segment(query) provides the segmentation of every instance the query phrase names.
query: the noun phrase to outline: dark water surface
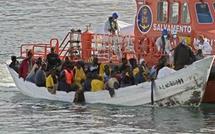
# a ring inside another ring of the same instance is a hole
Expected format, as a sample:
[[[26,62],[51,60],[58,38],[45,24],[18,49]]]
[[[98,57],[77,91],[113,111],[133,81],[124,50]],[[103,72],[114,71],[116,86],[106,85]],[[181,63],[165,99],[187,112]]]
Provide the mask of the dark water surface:
[[[22,95],[17,89],[14,84],[5,67],[4,63],[9,59],[11,55],[19,55],[19,47],[21,43],[40,42],[49,42],[49,38],[56,37],[62,40],[67,32],[72,28],[79,28],[84,29],[86,24],[92,24],[92,28],[95,29],[104,23],[107,17],[114,11],[118,11],[121,20],[132,23],[134,22],[134,15],[136,11],[134,0],[79,0],[6,0],[0,0],[0,134],[9,134],[13,133],[18,134],[36,134],[40,133],[55,134],[78,134],[86,134],[90,133],[95,134],[103,133],[122,134],[126,133],[131,134],[154,133],[160,133],[164,134],[169,133],[208,133],[212,134],[215,133],[215,105],[204,105],[198,108],[182,107],[162,108],[140,107],[124,107],[105,105],[87,105],[83,107],[75,106],[67,103],[63,103],[54,101],[38,100]]]

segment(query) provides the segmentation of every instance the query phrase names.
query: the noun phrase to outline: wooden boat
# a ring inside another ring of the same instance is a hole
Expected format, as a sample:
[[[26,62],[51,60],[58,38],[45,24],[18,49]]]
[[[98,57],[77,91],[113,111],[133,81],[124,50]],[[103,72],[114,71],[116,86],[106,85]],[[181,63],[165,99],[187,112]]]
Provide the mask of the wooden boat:
[[[197,105],[201,103],[203,95],[204,95],[205,91],[206,84],[208,80],[214,58],[214,55],[206,58],[199,61],[195,62],[191,65],[176,72],[171,74],[167,77],[162,78],[155,80],[155,83],[153,87],[153,97],[155,104],[160,106],[173,105],[179,105],[195,104]],[[96,103],[118,105],[127,106],[131,106],[146,105],[151,104],[151,90],[151,82],[145,82],[140,84],[121,88],[115,90],[115,96],[111,98],[107,90],[100,91],[96,92],[84,92],[85,98],[87,103],[92,103],[92,104]],[[65,93],[67,92],[58,91],[54,94],[50,94],[45,87],[38,87],[33,83],[25,81],[21,78],[19,78],[17,73],[12,69],[7,66],[10,73],[18,89],[24,94],[31,97],[41,99],[54,100],[68,102],[73,102],[75,92]]]
[[[203,34],[214,50],[210,54],[215,55],[215,20],[215,2],[211,0],[159,0],[155,1],[149,0],[136,0],[137,10],[136,9],[135,20],[133,26],[126,24],[122,24],[128,26],[125,30],[121,30],[123,34],[116,36],[101,32],[94,33],[87,30],[83,32],[79,30],[70,30],[61,42],[56,38],[51,39],[49,43],[26,44],[22,44],[20,48],[20,57],[26,57],[26,51],[30,49],[34,52],[34,57],[45,57],[50,51],[51,46],[56,48],[56,53],[63,59],[68,55],[72,61],[81,60],[85,62],[89,62],[93,56],[96,56],[100,62],[107,63],[112,63],[119,64],[122,57],[126,57],[128,59],[132,57],[139,61],[143,58],[150,67],[155,64],[161,56],[161,53],[157,51],[155,43],[156,39],[160,36],[163,29],[167,29],[170,34],[176,29],[178,38],[175,40],[171,35],[170,41],[173,45],[177,45],[177,43],[185,39],[187,44],[195,51],[193,44],[197,39],[197,35]],[[215,69],[212,68],[203,98],[202,102],[211,103],[215,103]],[[132,28],[132,33],[127,31]],[[215,68],[215,64],[211,67]]]

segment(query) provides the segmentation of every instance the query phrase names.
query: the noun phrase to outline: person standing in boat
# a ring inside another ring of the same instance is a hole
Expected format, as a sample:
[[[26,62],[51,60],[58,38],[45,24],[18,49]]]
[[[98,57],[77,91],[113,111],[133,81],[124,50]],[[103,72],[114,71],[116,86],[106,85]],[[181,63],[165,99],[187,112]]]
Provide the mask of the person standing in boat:
[[[61,63],[61,61],[58,54],[56,53],[55,52],[55,48],[53,47],[52,46],[51,51],[47,56],[47,60],[46,58],[48,64],[47,65],[47,70],[50,70],[54,68],[55,67],[59,66]]]
[[[118,35],[119,33],[119,27],[117,22],[118,16],[118,15],[115,11],[112,15],[112,17],[111,15],[105,23],[105,26],[104,31],[107,33],[109,33],[113,35]]]
[[[11,61],[12,61],[9,65],[9,67],[13,69],[18,73],[19,71],[19,67],[20,65],[18,61],[17,62],[17,57],[15,56],[11,56]]]
[[[27,53],[27,57],[21,62],[19,69],[19,77],[21,77],[25,80],[27,76],[30,72],[32,69],[35,62],[33,58],[33,54],[31,50],[30,49]]]
[[[171,54],[171,50],[172,50],[171,44],[169,39],[169,35],[167,29],[163,29],[162,34],[162,36],[157,38],[157,39],[155,43],[157,47],[158,52],[161,52],[163,54],[169,54],[167,55]]]
[[[212,51],[212,47],[211,46],[207,40],[208,39],[204,38],[204,35],[198,35],[197,39],[198,40],[194,42],[194,48],[197,50],[201,49],[202,50],[202,54],[205,56],[210,55]]]
[[[185,65],[189,65],[192,64],[195,60],[195,56],[193,52],[189,46],[188,47],[184,38],[180,44],[179,42],[179,45],[175,48],[174,55],[174,64],[175,68],[173,69],[178,70],[184,68]]]

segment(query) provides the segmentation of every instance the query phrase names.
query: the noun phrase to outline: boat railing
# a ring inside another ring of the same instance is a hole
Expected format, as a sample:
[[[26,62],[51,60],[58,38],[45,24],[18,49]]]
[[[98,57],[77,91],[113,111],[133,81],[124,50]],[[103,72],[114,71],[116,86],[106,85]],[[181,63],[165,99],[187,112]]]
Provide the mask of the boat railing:
[[[34,57],[45,57],[50,51],[50,47],[55,47],[56,51],[59,55],[62,60],[67,56],[69,56],[71,60],[82,60],[88,63],[92,58],[96,56],[100,62],[107,63],[116,63],[116,64],[121,62],[122,57],[126,57],[128,59],[133,58],[140,59],[142,58],[151,60],[151,59],[159,57],[161,54],[155,52],[153,41],[145,36],[138,37],[136,36],[131,36],[127,35],[125,36],[119,35],[102,34],[98,34],[87,32],[83,32],[82,34],[80,30],[72,30],[67,33],[65,37],[60,44],[57,38],[51,39],[49,43],[25,44],[21,45],[20,53],[21,57],[26,57],[27,50],[33,49]]]

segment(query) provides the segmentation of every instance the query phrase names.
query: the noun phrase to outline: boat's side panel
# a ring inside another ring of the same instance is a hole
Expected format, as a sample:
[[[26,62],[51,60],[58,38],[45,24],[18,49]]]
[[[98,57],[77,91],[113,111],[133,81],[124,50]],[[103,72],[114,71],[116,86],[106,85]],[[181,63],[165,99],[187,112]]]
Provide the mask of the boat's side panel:
[[[155,82],[154,96],[154,100],[157,104],[162,103],[162,104],[170,99],[173,99],[180,104],[183,104],[188,102],[194,97],[194,99],[198,98],[198,103],[201,98],[203,89],[208,79],[211,67],[211,64],[214,57],[210,57],[194,63],[194,64],[174,73],[169,76],[164,78],[158,79]],[[85,92],[85,96],[87,103],[100,103],[120,105],[131,106],[142,105],[151,103],[151,82],[144,82],[144,83],[137,85],[121,88],[115,91],[116,94],[112,99],[107,91],[93,92]],[[72,102],[74,97],[74,92],[69,93],[63,92],[58,91],[55,95],[49,93],[45,87],[41,88],[42,87],[38,87],[33,83],[24,81],[22,78],[18,78],[18,76],[16,72],[9,68],[8,68],[17,86],[23,94],[33,97],[38,98],[44,99],[64,101],[68,102]]]

